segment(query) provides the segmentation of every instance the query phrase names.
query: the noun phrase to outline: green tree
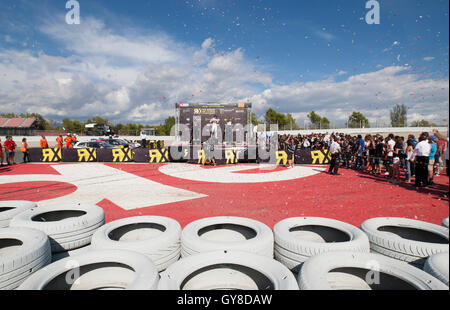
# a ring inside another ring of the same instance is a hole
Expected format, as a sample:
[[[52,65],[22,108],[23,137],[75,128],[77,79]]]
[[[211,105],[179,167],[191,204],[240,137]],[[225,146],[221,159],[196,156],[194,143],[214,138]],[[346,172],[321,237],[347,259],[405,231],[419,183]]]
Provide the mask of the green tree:
[[[271,108],[269,109],[268,109],[265,115],[265,119],[268,124],[269,125],[276,124],[280,127],[278,128],[285,128],[288,123],[288,119],[286,115],[278,112]]]
[[[351,128],[361,128],[361,126],[365,128],[370,128],[370,123],[369,121],[362,113],[358,112],[353,112],[353,113],[349,118],[348,123],[348,127]]]
[[[311,113],[307,115],[311,123],[313,128],[318,129],[329,129],[330,127],[330,121],[325,117],[323,117],[323,118],[314,111],[311,112]]]
[[[300,130],[300,126],[298,125],[296,121],[291,114],[288,113],[287,116],[288,123],[287,125],[289,130]]]
[[[254,113],[252,113],[251,116],[251,121],[253,125],[258,125],[263,123],[259,121],[256,114]]]
[[[414,121],[411,123],[411,127],[437,127],[438,125],[434,123],[430,123],[429,121],[425,120],[422,120],[418,121]]]
[[[391,123],[392,127],[407,127],[407,107],[403,104],[401,105],[397,105],[390,111]]]

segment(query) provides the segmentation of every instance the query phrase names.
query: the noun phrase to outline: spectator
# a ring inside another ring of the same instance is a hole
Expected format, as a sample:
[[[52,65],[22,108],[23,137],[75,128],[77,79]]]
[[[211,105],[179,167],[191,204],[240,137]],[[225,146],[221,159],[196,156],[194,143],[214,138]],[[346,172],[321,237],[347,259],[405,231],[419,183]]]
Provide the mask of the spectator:
[[[440,141],[444,141],[447,142],[445,147],[445,151],[444,155],[446,162],[446,172],[447,176],[450,176],[449,169],[449,140],[448,136],[446,137],[436,130],[434,130],[434,134]]]
[[[4,159],[3,148],[1,138],[0,139],[0,167],[3,167],[4,166],[3,161],[4,163]]]
[[[291,137],[285,142],[286,144],[286,150],[288,158],[288,169],[290,169],[294,168],[295,154],[296,148],[293,137]]]
[[[387,159],[386,160],[386,167],[387,173],[386,171],[385,175],[390,175],[391,177],[391,172],[392,172],[390,168],[393,162],[394,154],[394,149],[395,145],[394,136],[393,134],[390,134],[387,139],[386,146]]]
[[[412,171],[411,169],[413,161],[411,160],[414,149],[414,144],[412,140],[408,140],[407,144],[406,153],[406,163],[405,161],[406,169],[406,183],[410,184],[411,183]]]
[[[417,189],[428,186],[428,170],[429,158],[431,149],[431,145],[428,142],[429,133],[422,133],[419,138],[419,142],[415,148],[412,156],[415,160],[415,166],[416,174],[415,185]]]
[[[383,156],[384,148],[385,148],[384,141],[383,137],[379,136],[381,137],[378,137],[378,141],[376,145],[375,154],[375,172],[377,175],[381,175],[381,164]]]
[[[30,162],[29,155],[29,149],[28,145],[27,140],[28,139],[24,138],[22,140],[21,150],[23,154],[23,163],[25,163]]]
[[[339,164],[339,155],[342,151],[339,143],[339,138],[333,136],[332,138],[331,136],[331,142],[332,142],[330,146],[331,159],[329,171],[329,174],[336,175],[340,175],[338,174]]]
[[[428,140],[429,143],[431,148],[430,151],[429,157],[428,172],[428,183],[429,185],[433,185],[434,183],[434,172],[435,158],[437,151],[437,140],[435,136],[431,136]]]
[[[14,165],[16,164],[14,160],[15,153],[16,143],[13,141],[12,136],[7,136],[4,144],[6,152],[6,156],[8,165]]]

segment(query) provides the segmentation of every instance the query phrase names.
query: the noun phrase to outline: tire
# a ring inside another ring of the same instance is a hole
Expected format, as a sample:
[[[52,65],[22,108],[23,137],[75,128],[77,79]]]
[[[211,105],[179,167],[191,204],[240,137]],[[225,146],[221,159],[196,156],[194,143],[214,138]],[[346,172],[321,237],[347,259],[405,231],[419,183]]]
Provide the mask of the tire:
[[[167,217],[147,216],[127,218],[112,222],[98,229],[92,238],[91,245],[93,250],[107,249],[126,250],[135,251],[143,254],[149,257],[156,265],[159,271],[165,270],[169,264],[179,259],[181,254],[181,225],[176,221]]]
[[[273,249],[274,239],[272,231],[269,227],[262,223],[251,219],[236,217],[213,217],[199,220],[191,223],[184,228],[181,237],[182,252],[186,255],[191,255],[199,253],[226,250],[240,251],[253,253],[272,258],[274,254]]]
[[[448,286],[449,286],[449,253],[442,253],[431,256],[428,260],[427,260],[424,267],[424,271],[430,274],[436,278],[440,280]]]
[[[50,207],[40,207],[31,209],[15,216],[10,223],[10,227],[23,227],[37,229],[46,233],[49,237],[53,253],[58,253],[72,250],[83,247],[91,243],[91,238],[95,231],[105,223],[105,217],[103,209],[94,205],[68,205],[70,206]]]
[[[49,240],[46,234],[38,230],[26,228],[5,228],[0,230],[0,290],[9,290],[17,288],[25,279],[41,268],[50,263],[51,259],[51,248]]]
[[[391,258],[376,254],[367,253],[335,252],[328,252],[311,258],[304,263],[298,276],[298,282],[301,290],[341,290],[345,289],[364,290],[370,289],[375,290],[407,290],[411,289],[422,290],[448,290],[447,286],[437,279],[423,271],[408,264]]]
[[[1,201],[0,204],[0,228],[7,228],[12,218],[18,214],[30,209],[38,207],[37,206],[37,204],[33,202],[27,201]]]
[[[99,251],[90,251],[71,257],[66,258],[51,264],[37,272],[26,280],[18,289],[21,290],[84,290],[107,289],[146,290],[152,290],[156,289],[159,277],[156,267],[150,259],[144,255],[132,251],[114,250],[103,250]]]
[[[73,257],[77,255],[86,253],[88,251],[92,250],[90,244],[88,245],[74,250],[57,253],[53,254],[52,257],[52,263],[63,259],[69,257]]]
[[[443,220],[442,226],[447,227],[445,228],[449,228],[449,218],[447,218]]]
[[[303,263],[311,257],[322,253],[339,251],[360,252],[370,253],[370,245],[369,240],[366,234],[355,226],[337,220],[322,218],[310,218],[306,217],[302,218],[290,218],[277,223],[274,227],[275,249],[275,258],[284,264],[294,272],[297,272]]]
[[[449,229],[437,225],[415,220],[400,218],[376,218],[365,221],[360,228],[368,235],[371,244],[371,248],[373,252],[410,263],[422,269],[427,258],[432,255],[444,252],[449,252]]]
[[[248,252],[234,251],[216,251],[197,254],[182,259],[171,266],[167,270],[161,274],[161,279],[158,286],[158,290],[266,290],[298,290],[298,286],[294,275],[284,266],[280,263],[267,257]]]

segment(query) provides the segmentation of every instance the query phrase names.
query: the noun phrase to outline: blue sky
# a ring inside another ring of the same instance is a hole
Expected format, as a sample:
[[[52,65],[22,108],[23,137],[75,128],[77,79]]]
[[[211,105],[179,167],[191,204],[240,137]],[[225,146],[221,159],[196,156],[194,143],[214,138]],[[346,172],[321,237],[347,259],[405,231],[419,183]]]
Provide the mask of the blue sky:
[[[49,118],[59,120],[67,115],[83,120],[92,115],[102,114],[116,122],[137,121],[156,124],[171,115],[176,101],[226,101],[251,100],[259,117],[269,107],[294,115],[302,126],[309,111],[314,110],[329,118],[337,125],[343,125],[352,111],[361,111],[374,123],[389,123],[389,109],[399,102],[409,106],[409,120],[425,119],[441,123],[449,122],[442,116],[448,114],[448,40],[449,34],[448,1],[380,0],[381,25],[367,25],[365,1],[359,0],[263,1],[200,0],[134,1],[79,0],[81,11],[81,25],[65,24],[65,0],[24,1],[0,0],[0,109],[9,112],[39,112]]]

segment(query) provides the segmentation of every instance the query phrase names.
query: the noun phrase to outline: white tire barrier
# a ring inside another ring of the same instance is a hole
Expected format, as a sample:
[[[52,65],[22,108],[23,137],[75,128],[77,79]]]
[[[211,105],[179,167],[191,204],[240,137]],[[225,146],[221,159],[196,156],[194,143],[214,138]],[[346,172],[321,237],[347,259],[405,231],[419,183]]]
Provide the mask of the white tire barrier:
[[[360,228],[368,235],[371,245],[372,252],[380,254],[410,263],[422,269],[427,258],[432,255],[444,252],[449,252],[449,229],[441,226],[420,221],[402,218],[376,218],[365,221]]]
[[[153,290],[157,288],[157,284],[159,280],[159,275],[156,267],[150,259],[144,255],[139,253],[129,251],[117,250],[103,250],[101,251],[89,251],[85,253],[64,259],[51,264],[37,272],[26,280],[18,289],[21,290],[100,290],[115,289],[138,290]]]
[[[329,252],[311,258],[304,263],[299,274],[298,279],[299,286],[301,290],[408,290],[448,290],[447,286],[436,278],[421,270],[406,263],[387,257],[378,254],[364,253]]]
[[[90,244],[83,247],[76,249],[68,251],[56,253],[52,254],[52,263],[64,259],[68,257],[73,257],[77,255],[85,253],[88,251],[92,250]]]
[[[297,282],[292,272],[280,263],[267,257],[247,252],[233,251],[219,251],[217,252],[210,252],[193,255],[182,259],[168,268],[166,271],[161,274],[161,279],[158,286],[158,290],[298,290]]]
[[[440,280],[448,286],[449,286],[449,253],[440,253],[429,257],[425,264],[424,268],[424,272],[425,271],[430,274],[436,278]]]
[[[298,272],[302,264],[311,257],[322,253],[334,251],[365,252],[370,253],[370,244],[367,235],[357,227],[337,220],[322,218],[316,218],[301,217],[297,218],[290,218],[277,223],[274,227],[275,249],[275,258],[294,272]]]
[[[445,228],[449,228],[449,218],[447,218],[443,220],[442,226],[447,227]]]
[[[99,228],[92,238],[91,247],[93,250],[106,249],[116,249],[136,251],[149,257],[155,264],[160,272],[175,262],[179,260],[181,253],[181,225],[176,221],[167,217],[147,216],[127,218],[109,223],[103,227]]]
[[[5,228],[9,227],[9,224],[12,218],[18,214],[30,209],[38,207],[37,206],[37,204],[33,202],[27,201],[0,201],[0,228]]]
[[[274,240],[272,230],[266,225],[260,222],[251,219],[236,217],[214,217],[199,220],[191,223],[184,228],[181,235],[182,257],[185,257],[199,253],[225,250],[232,251],[241,251],[253,253],[273,258],[273,246]]]
[[[10,221],[10,227],[23,227],[37,229],[42,231],[48,235],[51,243],[53,253],[63,252],[73,250],[88,245],[91,241],[92,236],[97,229],[103,225],[105,221],[105,217],[103,209],[95,205],[68,205],[70,206],[46,207],[40,207],[31,209],[17,215]]]
[[[51,249],[49,240],[46,234],[38,230],[23,228],[6,228],[0,230],[0,290],[11,290],[16,288],[31,275],[51,262]]]

